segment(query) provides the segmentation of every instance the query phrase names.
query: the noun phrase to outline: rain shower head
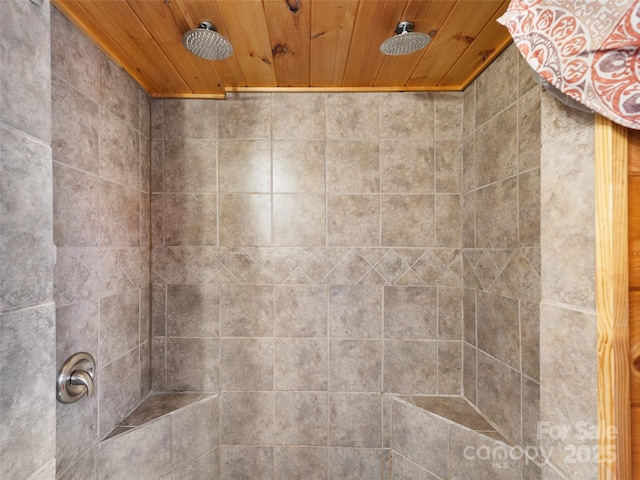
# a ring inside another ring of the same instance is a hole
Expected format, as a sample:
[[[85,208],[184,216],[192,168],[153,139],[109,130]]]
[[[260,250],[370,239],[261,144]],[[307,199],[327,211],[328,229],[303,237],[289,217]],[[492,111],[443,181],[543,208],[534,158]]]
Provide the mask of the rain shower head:
[[[198,28],[190,30],[183,35],[182,42],[186,49],[192,53],[202,58],[210,60],[222,60],[230,57],[233,51],[233,47],[227,38],[217,32],[215,26],[209,22],[201,22]]]
[[[398,56],[413,53],[427,46],[431,40],[431,36],[427,34],[419,32],[413,32],[414,24],[408,21],[398,23],[395,32],[395,36],[388,39],[383,42],[380,47],[380,51],[384,54]]]

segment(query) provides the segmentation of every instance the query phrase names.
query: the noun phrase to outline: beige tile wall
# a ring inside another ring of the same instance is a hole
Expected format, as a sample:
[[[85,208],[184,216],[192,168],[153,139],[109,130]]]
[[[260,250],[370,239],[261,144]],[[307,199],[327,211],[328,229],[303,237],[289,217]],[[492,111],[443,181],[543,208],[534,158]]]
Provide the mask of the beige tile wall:
[[[55,358],[55,306],[53,302],[53,265],[55,256],[52,234],[51,102],[50,37],[50,18],[48,1],[40,7],[26,1],[0,1],[0,386],[0,478],[53,479],[55,472],[55,416],[56,404],[53,386],[56,373]]]
[[[150,290],[149,286],[150,208],[150,99],[132,80],[56,10],[52,8],[52,120],[54,241],[57,246],[57,261],[54,272],[54,295],[57,307],[57,367],[72,353],[83,350],[91,353],[97,361],[96,395],[71,406],[57,404],[57,477],[72,471],[84,471],[82,478],[91,479],[96,473],[94,455],[98,440],[106,436],[139,402],[150,391]]]
[[[327,468],[348,471],[351,478],[379,478],[388,455],[388,429],[382,427],[387,393],[462,394],[462,377],[462,94],[374,94],[231,94],[226,101],[156,100],[152,101],[153,347],[153,389],[221,391],[221,470],[229,478],[247,470],[252,478],[297,478],[324,478]],[[311,454],[314,463],[295,461]],[[244,460],[242,467],[234,461],[240,455]]]
[[[540,315],[541,383],[540,407],[542,420],[546,426],[563,429],[566,433],[561,439],[544,432],[539,440],[548,451],[553,450],[551,458],[552,467],[545,469],[543,478],[598,479],[598,465],[594,453],[574,461],[571,451],[597,452],[597,439],[581,434],[586,430],[595,431],[598,425],[597,410],[597,358],[595,296],[595,176],[594,115],[568,108],[546,93],[542,99],[542,188],[541,193],[542,216],[542,299]]]
[[[516,445],[538,445],[536,438],[536,424],[539,414],[539,314],[541,265],[540,260],[540,201],[541,89],[533,82],[529,68],[512,45],[464,92],[463,192],[464,349],[464,395],[472,402]]]

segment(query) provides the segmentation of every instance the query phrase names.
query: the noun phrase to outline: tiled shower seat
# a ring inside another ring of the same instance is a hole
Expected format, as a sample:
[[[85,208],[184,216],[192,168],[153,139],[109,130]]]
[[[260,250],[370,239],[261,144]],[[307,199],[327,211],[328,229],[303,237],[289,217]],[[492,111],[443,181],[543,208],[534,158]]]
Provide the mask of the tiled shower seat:
[[[99,480],[169,480],[173,479],[194,480],[205,478],[218,478],[219,412],[219,395],[168,393],[160,393],[148,397],[125,419],[98,445],[97,466]]]
[[[462,397],[414,396],[399,396],[393,398],[392,415],[392,435],[391,439],[393,480],[461,480],[476,479],[513,480],[521,478],[521,460],[513,460],[510,456],[511,447],[503,436],[498,432]]]

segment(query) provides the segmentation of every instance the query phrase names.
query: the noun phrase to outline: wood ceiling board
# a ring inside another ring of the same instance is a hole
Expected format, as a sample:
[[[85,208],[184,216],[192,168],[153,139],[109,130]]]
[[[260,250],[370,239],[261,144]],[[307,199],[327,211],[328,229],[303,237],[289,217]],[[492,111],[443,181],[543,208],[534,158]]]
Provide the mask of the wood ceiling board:
[[[155,41],[147,28],[138,18],[125,1],[121,0],[82,0],[76,3],[96,22],[100,21],[114,43],[127,52],[127,58],[116,58],[119,62],[133,68],[128,58],[132,60],[136,69],[147,73],[161,92],[181,92],[190,91],[189,87]]]
[[[193,93],[224,93],[224,88],[216,70],[210,66],[212,62],[198,57],[186,50],[182,43],[182,34],[191,28],[183,13],[173,2],[127,0],[130,7],[139,18],[144,18],[146,26],[156,42],[163,51],[168,59],[176,68]]]
[[[487,19],[491,19],[502,5],[503,0],[478,2],[470,1],[460,1],[455,4],[448,17],[436,34],[426,53],[408,81],[409,85],[438,85],[442,79],[451,69],[457,60],[472,44],[475,39],[487,25]],[[461,80],[458,84],[464,83]]]
[[[189,23],[188,29],[194,28],[204,21],[208,21],[214,25],[219,33],[230,39],[228,31],[216,2],[212,0],[171,0],[172,3],[177,4],[184,13],[185,18]],[[218,72],[218,75],[225,87],[234,85],[241,86],[246,86],[246,82],[238,61],[236,54],[236,50],[234,45],[234,51],[231,57],[227,59],[218,61],[210,61],[211,66]]]
[[[294,13],[289,10],[287,2],[283,0],[263,0],[269,32],[277,82],[278,86],[310,86],[310,40],[311,18],[311,3],[299,1],[300,8]]]
[[[219,0],[217,4],[224,23],[229,28],[228,37],[232,44],[247,86],[276,86],[277,82],[272,53],[270,47],[269,33],[262,2],[258,0]]]
[[[52,0],[54,6],[67,18],[90,38],[108,56],[118,64],[143,88],[148,92],[160,91],[159,87],[155,84],[150,76],[135,66],[133,59],[115,42],[99,23],[94,20],[81,6],[78,1],[72,0]]]
[[[456,3],[456,0],[412,0],[408,5],[403,17],[403,21],[412,21],[415,26],[415,31],[429,34],[433,29],[438,33]],[[377,86],[406,85],[422,58],[427,54],[432,47],[430,43],[426,48],[412,54],[400,56],[386,56],[381,67],[374,85]],[[430,85],[426,81],[424,85]]]
[[[312,12],[311,19],[311,34],[310,85],[322,87],[341,86],[348,57],[358,8],[358,0],[345,1],[323,0],[317,0],[311,3]]]
[[[394,34],[395,27],[402,18],[408,2],[399,0],[387,0],[383,1],[369,0],[362,0],[359,5],[354,32],[342,86],[373,86],[379,70],[385,57],[379,50],[380,44]]]
[[[463,89],[469,84],[509,45],[512,41],[507,29],[496,21],[506,10],[509,4],[509,0],[506,0],[496,13],[474,40],[467,50],[461,55],[451,69],[438,84],[443,86],[448,85],[461,85]]]

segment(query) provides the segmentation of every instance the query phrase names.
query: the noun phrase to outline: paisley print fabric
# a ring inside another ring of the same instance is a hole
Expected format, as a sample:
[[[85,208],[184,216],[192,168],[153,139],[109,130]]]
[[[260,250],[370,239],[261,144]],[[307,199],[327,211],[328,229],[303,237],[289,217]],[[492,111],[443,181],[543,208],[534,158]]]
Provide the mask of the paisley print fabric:
[[[532,68],[548,82],[567,95],[591,109],[626,127],[640,129],[640,0],[512,0],[507,11],[498,21],[507,27],[517,47]]]

